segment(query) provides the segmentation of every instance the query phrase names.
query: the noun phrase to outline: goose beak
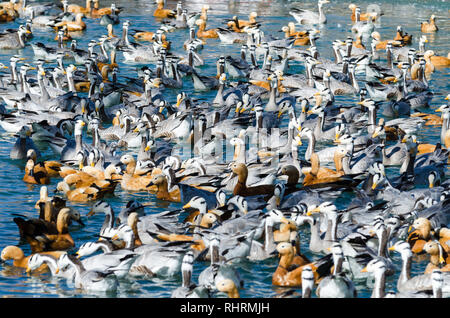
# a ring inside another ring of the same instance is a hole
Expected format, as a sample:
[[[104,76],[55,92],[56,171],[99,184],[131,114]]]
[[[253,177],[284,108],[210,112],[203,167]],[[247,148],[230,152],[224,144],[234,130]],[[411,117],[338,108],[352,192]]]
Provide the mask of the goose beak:
[[[89,217],[95,214],[94,210],[92,209],[88,212],[87,217]]]
[[[27,266],[26,271],[26,273],[30,273],[31,272],[31,268]]]
[[[372,188],[371,186],[372,190],[375,190],[378,184],[377,183],[373,183]]]
[[[135,133],[139,133],[139,128],[137,127],[132,131]]]
[[[58,274],[59,272],[59,267],[57,267],[55,271],[55,274]]]
[[[396,249],[394,248],[396,247],[392,246],[388,248],[389,251],[393,251]]]
[[[367,267],[365,267],[359,272],[367,272]]]
[[[282,217],[281,220],[282,223],[289,224],[289,220],[288,220],[284,217]]]
[[[320,208],[318,207],[315,208],[311,210],[307,211],[306,215],[309,216],[310,216],[314,213],[316,212],[320,212]]]
[[[188,203],[184,205],[183,208],[184,209],[190,208],[192,206],[190,205],[192,204]]]
[[[146,146],[144,150],[146,153],[150,148],[150,146]]]

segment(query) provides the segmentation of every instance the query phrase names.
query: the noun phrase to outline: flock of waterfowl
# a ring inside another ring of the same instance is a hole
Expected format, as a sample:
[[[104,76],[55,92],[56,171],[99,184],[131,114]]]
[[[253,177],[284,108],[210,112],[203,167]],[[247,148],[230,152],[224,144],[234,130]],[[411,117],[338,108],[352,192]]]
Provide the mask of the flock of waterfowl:
[[[172,297],[238,297],[246,284],[240,273],[242,263],[275,265],[271,285],[284,288],[277,297],[314,297],[359,297],[356,282],[371,283],[372,297],[447,297],[450,292],[450,234],[449,225],[450,193],[446,174],[450,143],[450,95],[435,94],[429,78],[450,66],[450,56],[437,56],[426,37],[440,30],[435,15],[417,26],[421,38],[414,38],[399,25],[390,38],[384,40],[376,30],[383,21],[382,10],[363,12],[357,4],[347,6],[352,38],[346,32],[332,43],[334,59],[323,58],[316,45],[321,39],[321,26],[327,23],[326,10],[341,3],[319,0],[317,12],[303,9],[301,3],[294,3],[279,34],[267,34],[255,11],[246,18],[233,16],[214,29],[209,20],[210,6],[205,4],[200,12],[188,12],[181,1],[172,9],[161,0],[151,5],[160,28],[151,30],[133,30],[133,21],[121,18],[127,7],[101,7],[100,0],[86,0],[85,7],[64,1],[46,4],[15,0],[0,3],[0,20],[5,23],[0,38],[0,48],[13,52],[0,77],[0,127],[18,138],[10,150],[10,159],[24,164],[22,182],[35,185],[30,191],[40,191],[35,217],[18,213],[3,221],[16,223],[20,244],[2,247],[1,259],[35,276],[49,272],[82,293],[116,292],[126,280],[181,277],[181,286],[171,291]],[[219,56],[216,75],[202,72],[204,48],[220,43],[241,48],[240,54]],[[73,32],[88,32],[85,19],[99,19],[106,34],[94,36],[86,48],[78,46]],[[96,215],[105,215],[97,236],[90,241],[75,241],[70,232],[79,231]],[[128,202],[117,215],[109,202],[119,188],[125,192],[149,194]],[[439,144],[423,144],[416,135],[428,126],[441,127]],[[180,204],[180,208],[149,213],[143,197]],[[35,41],[32,32],[37,28],[55,32],[54,44]],[[182,90],[187,81],[199,92],[215,92],[210,100],[199,100]],[[122,62],[138,64],[134,76],[120,76]],[[395,290],[385,291],[386,276],[399,275]],[[29,61],[20,56],[20,49],[31,45],[36,59]],[[340,104],[334,99],[340,95],[354,96],[353,103]],[[74,204],[89,204],[91,211],[83,216]],[[424,272],[413,274],[410,268],[416,264],[427,264]],[[17,29],[5,29],[16,19],[26,22]],[[172,41],[182,42],[184,51],[172,51]],[[202,264],[206,267],[194,280],[195,265]],[[122,24],[122,35],[116,36],[112,26]],[[436,109],[429,108],[432,99],[442,105]],[[392,259],[401,255],[400,268]],[[295,65],[303,71],[290,72]]]

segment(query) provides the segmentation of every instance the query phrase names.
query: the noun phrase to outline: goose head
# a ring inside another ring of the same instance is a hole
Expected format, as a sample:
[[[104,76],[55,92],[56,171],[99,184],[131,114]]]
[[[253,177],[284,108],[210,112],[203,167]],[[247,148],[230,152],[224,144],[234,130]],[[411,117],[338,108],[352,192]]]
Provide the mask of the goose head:
[[[183,209],[192,208],[194,208],[198,210],[202,213],[206,213],[207,211],[207,203],[205,199],[199,196],[194,196],[190,201],[183,206]]]
[[[92,216],[97,213],[103,213],[108,214],[112,213],[112,207],[105,201],[101,200],[101,201],[96,202],[92,207],[88,214],[87,215],[88,217]]]
[[[409,258],[413,256],[410,245],[408,242],[401,240],[399,240],[392,246],[388,248],[389,251],[393,251],[397,252],[401,255],[402,259],[407,258]]]

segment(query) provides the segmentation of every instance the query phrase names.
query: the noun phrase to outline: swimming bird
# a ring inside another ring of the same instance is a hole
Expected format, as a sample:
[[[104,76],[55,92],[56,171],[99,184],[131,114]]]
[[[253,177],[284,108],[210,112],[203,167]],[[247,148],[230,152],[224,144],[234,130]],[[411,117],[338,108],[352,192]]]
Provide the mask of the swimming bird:
[[[314,278],[316,282],[321,278],[329,274],[331,265],[330,258],[331,254],[311,263],[301,266],[293,266],[292,261],[294,253],[294,249],[291,243],[286,242],[282,242],[277,245],[276,251],[281,255],[278,266],[272,277],[272,284],[276,286],[297,287],[302,285],[301,275],[304,268],[308,267],[312,268],[314,274]]]
[[[429,21],[425,22],[421,22],[421,32],[428,33],[437,32],[439,29],[436,24],[436,22],[435,24],[436,18],[434,14],[433,13],[430,17]]]
[[[74,269],[75,275],[74,280],[74,284],[76,288],[80,288],[86,291],[112,292],[116,291],[118,286],[118,282],[116,277],[112,271],[108,271],[86,270],[82,264],[82,262],[76,258],[66,253],[62,255],[58,258],[58,267],[57,271],[65,269],[66,267],[70,267]]]
[[[303,24],[323,24],[327,22],[327,19],[323,11],[323,5],[329,3],[329,1],[327,0],[319,0],[318,3],[318,9],[319,13],[312,12],[312,11],[294,8],[291,8],[289,12],[295,19],[298,23]]]
[[[317,296],[320,298],[357,298],[357,292],[353,282],[345,275],[341,268],[344,257],[340,244],[337,242],[331,246],[331,250],[333,257],[334,268],[332,275],[324,277],[318,284],[316,291]]]
[[[157,3],[157,7],[153,13],[153,16],[157,18],[174,18],[176,17],[176,13],[174,10],[166,9],[164,8],[165,2],[164,0],[157,0],[156,3]]]

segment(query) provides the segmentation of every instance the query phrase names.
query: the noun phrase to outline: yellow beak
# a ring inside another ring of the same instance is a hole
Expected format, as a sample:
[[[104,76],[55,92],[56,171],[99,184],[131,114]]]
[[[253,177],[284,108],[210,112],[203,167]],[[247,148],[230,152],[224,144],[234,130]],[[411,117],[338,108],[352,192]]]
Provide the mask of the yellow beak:
[[[188,203],[184,205],[183,208],[183,209],[190,208],[191,207],[190,203]]]
[[[149,146],[146,146],[144,150],[145,151],[147,152],[150,148]]]
[[[309,216],[310,216],[313,214],[311,213],[320,212],[320,209],[317,207],[311,210],[307,211],[306,215]]]
[[[372,187],[371,187],[373,191],[377,186],[377,183],[373,183]]]
[[[367,272],[367,267],[365,267],[360,271],[363,272]]]
[[[282,223],[289,224],[289,220],[288,220],[284,217],[282,217],[281,220]]]

